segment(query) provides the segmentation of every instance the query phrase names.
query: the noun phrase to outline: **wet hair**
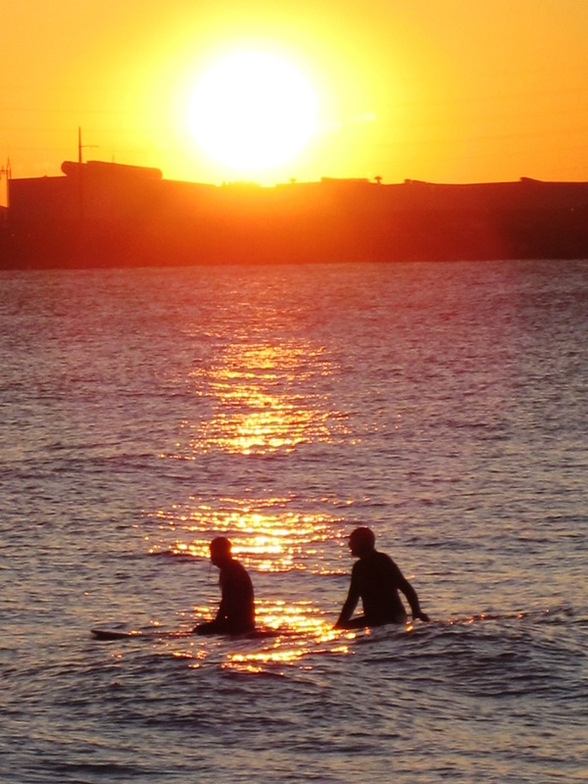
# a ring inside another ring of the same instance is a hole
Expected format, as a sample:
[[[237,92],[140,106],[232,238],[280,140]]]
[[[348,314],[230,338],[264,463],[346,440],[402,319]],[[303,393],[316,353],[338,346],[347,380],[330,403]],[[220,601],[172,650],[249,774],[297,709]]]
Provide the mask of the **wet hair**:
[[[351,534],[349,538],[349,541],[360,550],[370,550],[374,548],[375,544],[375,536],[373,532],[369,527],[362,526],[355,529]]]

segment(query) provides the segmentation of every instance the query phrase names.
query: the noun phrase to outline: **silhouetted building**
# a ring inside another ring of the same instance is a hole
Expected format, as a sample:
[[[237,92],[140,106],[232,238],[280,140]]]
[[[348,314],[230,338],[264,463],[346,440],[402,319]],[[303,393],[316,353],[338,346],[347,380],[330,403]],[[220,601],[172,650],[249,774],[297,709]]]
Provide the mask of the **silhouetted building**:
[[[3,232],[0,262],[2,266],[105,266],[309,262],[588,257],[588,183],[547,183],[524,178],[517,182],[453,185],[407,180],[403,183],[387,185],[365,179],[323,178],[320,182],[290,183],[268,188],[246,182],[220,186],[165,180],[158,169],[92,161],[86,163],[64,162],[61,168],[65,176],[9,180],[9,230]]]

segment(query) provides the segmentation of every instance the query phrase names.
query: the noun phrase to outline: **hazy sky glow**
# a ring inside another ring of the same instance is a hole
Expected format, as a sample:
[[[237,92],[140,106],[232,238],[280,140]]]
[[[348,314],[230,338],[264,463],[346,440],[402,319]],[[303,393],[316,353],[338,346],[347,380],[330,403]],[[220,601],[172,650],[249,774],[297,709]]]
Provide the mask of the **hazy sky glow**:
[[[0,49],[0,167],[10,158],[13,177],[58,175],[62,160],[77,158],[77,128],[83,127],[84,158],[159,167],[166,178],[214,182],[240,178],[237,173],[211,159],[195,143],[189,118],[190,97],[201,73],[218,59],[240,49],[257,49],[283,56],[310,79],[318,96],[319,131],[299,155],[256,178],[265,183],[333,177],[383,177],[384,182],[399,182],[407,178],[441,182],[502,181],[526,176],[549,180],[588,180],[588,0],[338,0],[284,0],[280,4],[259,0],[171,0],[54,0],[3,0],[2,9],[3,40]]]

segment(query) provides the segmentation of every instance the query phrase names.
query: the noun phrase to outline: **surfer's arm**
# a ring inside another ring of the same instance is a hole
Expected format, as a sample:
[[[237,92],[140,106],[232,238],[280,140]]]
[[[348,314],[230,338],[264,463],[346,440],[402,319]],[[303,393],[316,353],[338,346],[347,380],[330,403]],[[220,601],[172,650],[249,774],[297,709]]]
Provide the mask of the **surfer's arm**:
[[[419,619],[426,622],[430,620],[428,616],[421,610],[419,600],[416,592],[410,583],[401,574],[401,578],[398,583],[398,587],[402,592],[406,598],[411,608],[413,619]]]
[[[354,584],[352,579],[348,595],[341,610],[340,615],[335,625],[335,628],[341,627],[346,622],[350,619],[356,607],[360,597],[359,593]]]
[[[223,584],[221,587],[222,591],[222,594],[219,606],[214,619],[216,621],[221,621],[227,617],[227,593],[226,588]]]
[[[403,593],[411,608],[413,619],[419,619],[423,621],[429,621],[429,617],[421,610],[419,600],[416,591],[405,577],[398,566],[394,561],[390,560],[390,573],[396,588]]]

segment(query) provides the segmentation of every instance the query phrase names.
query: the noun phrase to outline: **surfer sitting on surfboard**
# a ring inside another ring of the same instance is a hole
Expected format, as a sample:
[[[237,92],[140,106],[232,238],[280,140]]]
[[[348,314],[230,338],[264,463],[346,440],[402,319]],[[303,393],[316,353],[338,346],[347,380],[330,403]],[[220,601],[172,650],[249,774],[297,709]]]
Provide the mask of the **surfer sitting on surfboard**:
[[[192,632],[199,635],[218,634],[240,634],[249,633],[255,630],[254,590],[250,577],[245,567],[233,558],[231,552],[231,543],[226,537],[217,537],[210,543],[210,557],[212,564],[220,568],[219,581],[221,592],[221,601],[216,616],[214,620],[197,625]]]
[[[416,592],[391,558],[375,549],[375,536],[372,530],[366,527],[358,527],[349,536],[349,547],[351,554],[359,559],[353,566],[349,592],[336,624],[335,628],[355,628],[380,625],[388,623],[406,623],[407,614],[399,595],[399,590],[404,594],[411,608],[414,619],[429,621],[429,617],[422,612]],[[360,598],[363,605],[363,615],[351,618]]]

